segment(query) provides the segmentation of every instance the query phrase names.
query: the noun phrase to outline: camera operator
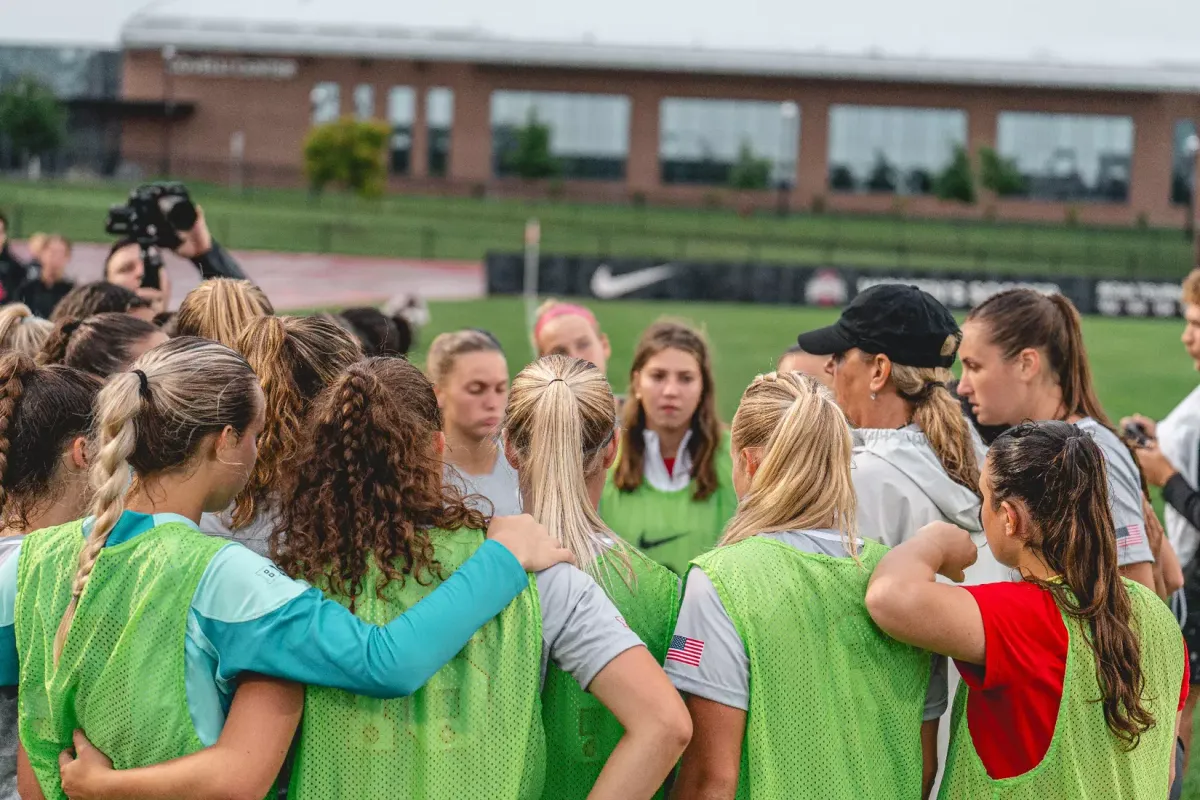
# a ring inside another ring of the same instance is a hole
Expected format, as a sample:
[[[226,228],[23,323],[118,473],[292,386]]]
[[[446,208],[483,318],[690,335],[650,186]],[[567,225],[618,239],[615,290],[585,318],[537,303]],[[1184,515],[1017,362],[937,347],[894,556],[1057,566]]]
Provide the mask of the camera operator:
[[[111,248],[104,267],[104,279],[134,291],[150,302],[156,313],[166,311],[170,297],[169,274],[162,267],[160,251],[164,248],[192,261],[204,279],[219,278],[245,279],[246,275],[228,251],[213,240],[201,206],[193,206],[183,184],[150,184],[135,189],[127,206],[111,209],[105,230],[124,235]],[[157,227],[150,231],[149,223]]]

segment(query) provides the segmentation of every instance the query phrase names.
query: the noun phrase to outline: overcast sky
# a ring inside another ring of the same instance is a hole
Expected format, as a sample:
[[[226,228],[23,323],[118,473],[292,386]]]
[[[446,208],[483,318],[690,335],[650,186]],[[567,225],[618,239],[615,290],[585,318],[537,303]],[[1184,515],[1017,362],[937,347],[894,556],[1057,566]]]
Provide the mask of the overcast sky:
[[[573,0],[245,0],[0,0],[0,41],[7,43],[71,43],[116,45],[123,23],[138,11],[210,19],[283,20],[424,28],[458,28],[506,38],[569,41],[588,37],[602,43],[627,43],[862,54],[1080,62],[1106,64],[1177,63],[1200,69],[1200,2],[1193,0],[830,0],[607,0],[585,3]]]

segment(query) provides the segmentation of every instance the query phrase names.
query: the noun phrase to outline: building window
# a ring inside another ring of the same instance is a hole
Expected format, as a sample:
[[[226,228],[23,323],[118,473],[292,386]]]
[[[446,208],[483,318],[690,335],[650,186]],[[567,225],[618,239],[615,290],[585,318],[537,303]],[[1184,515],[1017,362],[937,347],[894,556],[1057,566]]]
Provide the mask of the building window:
[[[355,115],[358,120],[371,120],[374,116],[374,87],[369,84],[360,84],[355,87],[353,98],[354,102]]]
[[[624,178],[628,151],[630,103],[627,97],[614,95],[497,91],[491,96],[491,120],[493,139],[493,169],[496,176],[559,177],[572,179],[620,180]],[[538,136],[548,135],[549,158],[539,158]]]
[[[1192,145],[1200,144],[1200,141],[1191,138],[1197,136],[1197,126],[1193,120],[1180,120],[1175,123],[1173,139],[1174,143],[1171,182],[1171,203],[1179,205],[1188,205],[1191,201],[1193,191],[1197,155],[1194,150],[1189,151],[1189,138]]]
[[[795,103],[684,98],[664,98],[660,105],[660,136],[659,155],[662,182],[668,184],[692,184],[725,185],[749,189],[763,189],[773,185],[790,184],[794,181],[799,145],[800,110]]]
[[[390,149],[391,153],[390,164],[391,172],[397,174],[408,174],[410,170],[412,143],[412,127],[414,123],[415,95],[413,88],[405,86],[395,86],[390,89],[388,96],[388,119],[391,129]]]
[[[1125,202],[1128,198],[1131,161],[1133,151],[1134,125],[1130,117],[1010,112],[999,114],[997,140],[1000,157],[1011,161],[1021,176],[1022,191],[1012,193],[1036,199],[1065,201]]]
[[[430,88],[426,95],[426,124],[428,132],[428,173],[433,176],[444,176],[448,174],[451,136],[453,124],[454,94],[452,89],[442,87]]]
[[[967,135],[967,115],[962,110],[836,105],[830,109],[829,136],[829,187],[834,192],[863,192],[910,195],[933,194],[935,181],[951,165],[957,149],[965,146]]]
[[[312,111],[312,121],[314,125],[329,123],[337,120],[340,115],[340,89],[339,84],[332,82],[322,82],[315,85],[310,96]]]

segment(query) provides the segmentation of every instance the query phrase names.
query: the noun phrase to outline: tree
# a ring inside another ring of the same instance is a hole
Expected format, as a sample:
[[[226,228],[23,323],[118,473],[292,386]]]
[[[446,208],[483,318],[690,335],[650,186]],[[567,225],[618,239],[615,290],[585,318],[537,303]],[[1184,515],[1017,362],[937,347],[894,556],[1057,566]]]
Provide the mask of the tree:
[[[15,151],[25,160],[53,151],[63,144],[66,134],[66,110],[49,87],[30,76],[23,76],[0,91],[0,133],[9,139]]]
[[[1001,157],[995,150],[989,147],[981,147],[979,151],[980,161],[980,183],[987,189],[1000,196],[1023,195],[1027,190],[1027,181],[1018,168],[1014,160]]]
[[[848,166],[838,164],[831,168],[829,179],[829,184],[831,189],[836,192],[850,192],[855,190],[855,179],[852,171]]]
[[[516,132],[516,145],[505,159],[507,168],[520,177],[528,179],[550,178],[559,175],[562,167],[554,157],[551,149],[552,129],[538,119],[536,110],[531,109],[524,126]]]
[[[896,170],[887,159],[882,151],[877,151],[876,159],[865,186],[870,192],[893,193],[897,190],[897,181]]]
[[[304,146],[305,170],[311,187],[316,191],[323,191],[331,182],[364,197],[377,197],[382,194],[386,180],[386,153],[391,131],[387,125],[378,121],[362,121],[346,117],[336,121],[314,127],[307,137]]]
[[[729,176],[729,184],[731,188],[743,190],[759,190],[768,188],[770,180],[771,164],[770,159],[756,157],[749,141],[743,141],[740,146],[737,158],[731,168]]]
[[[943,200],[957,201],[966,204],[973,204],[976,199],[976,194],[972,167],[968,153],[964,147],[959,146],[955,148],[951,161],[935,179],[933,189],[936,196]]]

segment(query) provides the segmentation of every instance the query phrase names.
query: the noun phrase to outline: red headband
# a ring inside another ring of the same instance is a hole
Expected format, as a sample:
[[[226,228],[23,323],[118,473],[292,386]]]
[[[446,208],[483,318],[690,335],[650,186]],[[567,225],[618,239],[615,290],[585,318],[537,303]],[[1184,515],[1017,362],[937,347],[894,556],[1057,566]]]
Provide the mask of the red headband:
[[[595,329],[599,329],[596,319],[592,312],[584,307],[575,304],[565,303],[553,305],[535,322],[534,337],[536,339],[547,322],[559,317],[574,315],[582,317],[588,321]]]

